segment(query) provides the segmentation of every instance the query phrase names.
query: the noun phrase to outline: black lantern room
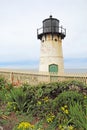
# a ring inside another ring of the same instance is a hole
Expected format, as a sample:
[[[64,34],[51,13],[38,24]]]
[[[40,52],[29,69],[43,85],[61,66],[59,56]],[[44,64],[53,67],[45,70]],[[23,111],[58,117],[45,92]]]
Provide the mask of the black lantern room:
[[[43,21],[43,27],[39,29],[37,29],[37,38],[41,40],[43,35],[47,36],[45,35],[50,34],[55,35],[55,34],[60,37],[62,38],[60,39],[64,39],[64,38],[66,35],[66,29],[65,29],[61,26],[59,26],[59,20],[55,18],[54,17],[53,19],[51,14],[50,17],[44,20]]]

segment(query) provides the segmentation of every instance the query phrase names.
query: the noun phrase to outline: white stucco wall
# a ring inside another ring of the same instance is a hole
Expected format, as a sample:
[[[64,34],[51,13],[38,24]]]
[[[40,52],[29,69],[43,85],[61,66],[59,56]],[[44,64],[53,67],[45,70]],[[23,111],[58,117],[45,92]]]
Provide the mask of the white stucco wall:
[[[49,65],[52,64],[57,64],[58,66],[58,73],[63,73],[64,71],[64,66],[63,57],[62,46],[62,42],[61,38],[56,35],[53,36],[53,40],[52,37],[52,35],[48,34],[48,35],[42,37],[40,55],[40,62],[39,71],[42,72],[49,72]]]

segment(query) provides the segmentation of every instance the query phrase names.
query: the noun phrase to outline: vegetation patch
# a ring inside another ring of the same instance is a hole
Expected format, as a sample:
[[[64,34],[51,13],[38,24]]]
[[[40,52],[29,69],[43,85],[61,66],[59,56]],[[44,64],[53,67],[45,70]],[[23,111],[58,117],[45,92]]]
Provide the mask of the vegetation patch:
[[[1,77],[0,80],[0,127],[1,127],[5,130],[87,130],[87,87],[84,83],[77,81],[67,81],[59,82],[44,84],[40,84],[36,86],[32,86],[28,84],[24,84],[16,88],[11,84],[7,82],[6,81],[5,79]]]

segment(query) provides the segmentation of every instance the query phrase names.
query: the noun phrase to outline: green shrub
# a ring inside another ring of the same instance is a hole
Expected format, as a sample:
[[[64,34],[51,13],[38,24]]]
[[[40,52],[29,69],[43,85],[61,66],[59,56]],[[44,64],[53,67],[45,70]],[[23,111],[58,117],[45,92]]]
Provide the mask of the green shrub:
[[[71,91],[67,91],[60,93],[57,98],[54,99],[56,109],[58,107],[59,108],[65,105],[69,106],[71,104],[74,102],[79,102],[83,103],[84,98],[83,94],[77,92]]]
[[[79,81],[75,80],[77,81],[73,80],[68,80],[70,81],[65,81],[59,82],[61,81],[58,82],[45,84],[41,84],[38,86],[36,86],[37,90],[36,92],[38,96],[40,93],[40,97],[44,97],[47,96],[53,99],[54,99],[61,93],[65,91],[69,91],[70,90],[79,92],[83,92],[83,90],[87,88],[87,86],[83,83]]]
[[[26,98],[26,93],[23,92],[22,88],[13,88],[13,90],[12,88],[7,96],[8,96],[8,100],[7,98],[8,102],[8,109],[12,111],[12,108],[14,110],[20,111],[24,111],[27,103],[28,102]],[[16,109],[14,109],[14,108],[15,108]]]
[[[87,130],[87,105],[86,107],[86,111],[84,111],[83,106],[79,103],[74,103],[70,105],[69,115],[70,119],[70,123],[72,123],[75,127],[79,129],[80,128],[85,129],[83,130]]]
[[[0,79],[0,90],[4,88],[5,88],[5,87],[7,83],[4,77],[1,76]]]
[[[0,90],[0,104],[5,101],[5,91]]]
[[[8,91],[4,88],[1,90],[0,91],[0,103],[2,104],[8,102],[6,101],[7,99],[7,95]]]
[[[10,105],[8,105],[8,109],[12,111],[12,109],[17,111],[24,112],[29,112],[33,110],[35,106],[36,105],[34,105],[36,101],[35,98],[34,92],[32,88],[33,87],[26,89],[23,87],[19,87],[21,88],[14,88],[10,90],[8,95],[6,96],[8,97],[7,101],[10,102]]]

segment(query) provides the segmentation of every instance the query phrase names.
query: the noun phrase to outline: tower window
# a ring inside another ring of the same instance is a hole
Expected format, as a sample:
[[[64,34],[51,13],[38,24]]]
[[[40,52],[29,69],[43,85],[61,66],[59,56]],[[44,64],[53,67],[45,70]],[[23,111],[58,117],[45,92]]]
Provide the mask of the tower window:
[[[44,42],[44,40],[41,41]]]
[[[57,39],[54,40],[57,42]]]

